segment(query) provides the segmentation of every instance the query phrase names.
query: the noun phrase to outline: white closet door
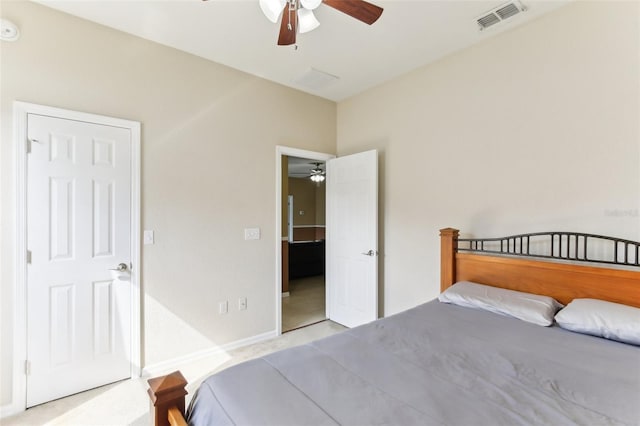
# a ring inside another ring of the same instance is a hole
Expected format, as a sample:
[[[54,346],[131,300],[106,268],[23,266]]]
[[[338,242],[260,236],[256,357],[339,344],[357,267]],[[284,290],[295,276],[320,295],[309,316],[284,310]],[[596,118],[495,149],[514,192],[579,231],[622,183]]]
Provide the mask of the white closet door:
[[[32,142],[27,164],[27,244],[32,258],[27,270],[27,407],[126,378],[131,377],[131,284],[128,272],[131,260],[131,131],[127,129],[34,114],[27,116],[28,137]],[[112,271],[122,263],[127,269],[122,272]]]

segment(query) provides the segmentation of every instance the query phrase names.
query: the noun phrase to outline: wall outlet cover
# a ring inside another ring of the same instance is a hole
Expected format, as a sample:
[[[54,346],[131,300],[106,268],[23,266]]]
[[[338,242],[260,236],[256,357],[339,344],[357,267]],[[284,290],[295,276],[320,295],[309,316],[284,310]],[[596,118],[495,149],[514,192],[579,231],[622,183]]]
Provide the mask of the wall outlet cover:
[[[152,230],[144,230],[143,235],[143,242],[145,245],[154,244],[154,231]]]
[[[245,240],[259,240],[261,236],[260,228],[245,228],[244,231],[244,236]]]

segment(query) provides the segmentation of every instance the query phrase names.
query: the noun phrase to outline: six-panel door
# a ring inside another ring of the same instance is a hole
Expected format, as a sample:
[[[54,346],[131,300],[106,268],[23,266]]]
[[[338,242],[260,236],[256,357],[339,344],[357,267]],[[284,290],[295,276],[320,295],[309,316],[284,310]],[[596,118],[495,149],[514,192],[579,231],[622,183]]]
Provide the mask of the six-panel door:
[[[128,266],[131,261],[131,137],[129,129],[32,114],[28,114],[27,122],[31,151],[28,156],[27,171],[27,238],[31,259],[27,272],[27,349],[29,370],[27,377],[27,407],[123,379],[131,377],[131,296],[128,272],[110,271],[122,263]]]

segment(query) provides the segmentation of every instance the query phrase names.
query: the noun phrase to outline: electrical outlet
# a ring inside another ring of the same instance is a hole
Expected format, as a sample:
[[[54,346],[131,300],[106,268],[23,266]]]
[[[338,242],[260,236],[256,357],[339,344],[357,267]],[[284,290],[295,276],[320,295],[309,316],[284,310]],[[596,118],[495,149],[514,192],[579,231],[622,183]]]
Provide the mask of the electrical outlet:
[[[227,314],[228,312],[228,302],[226,301],[222,301],[224,302],[219,302],[219,313],[220,315]]]
[[[260,228],[248,228],[244,229],[244,236],[245,240],[259,240],[261,235],[260,230]]]
[[[145,245],[154,244],[154,231],[152,230],[144,230],[143,235],[143,244]]]
[[[238,301],[238,308],[241,312],[242,311],[247,309],[247,298],[245,297],[240,297]]]

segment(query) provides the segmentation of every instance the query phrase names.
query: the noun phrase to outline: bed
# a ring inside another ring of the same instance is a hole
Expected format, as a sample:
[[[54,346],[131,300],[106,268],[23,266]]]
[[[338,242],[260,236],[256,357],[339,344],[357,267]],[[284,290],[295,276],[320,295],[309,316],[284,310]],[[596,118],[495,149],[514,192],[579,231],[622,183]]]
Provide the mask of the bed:
[[[397,425],[531,425],[535,424],[640,425],[640,346],[567,330],[555,324],[543,326],[502,314],[434,300],[403,312],[311,343],[251,360],[210,376],[197,390],[185,415],[184,409],[185,381],[180,372],[149,380],[155,424],[182,424],[203,425],[336,425],[392,424]],[[457,230],[449,228],[441,230],[441,291],[452,294],[466,282],[481,283],[499,291],[516,291],[549,296],[565,306],[576,299],[596,299],[640,308],[640,243],[615,238],[569,233],[526,234],[496,239],[461,239]],[[537,240],[547,239],[549,248],[544,254],[539,254]],[[608,254],[605,258],[593,259],[594,245],[596,254]],[[589,262],[612,265],[590,267]]]

